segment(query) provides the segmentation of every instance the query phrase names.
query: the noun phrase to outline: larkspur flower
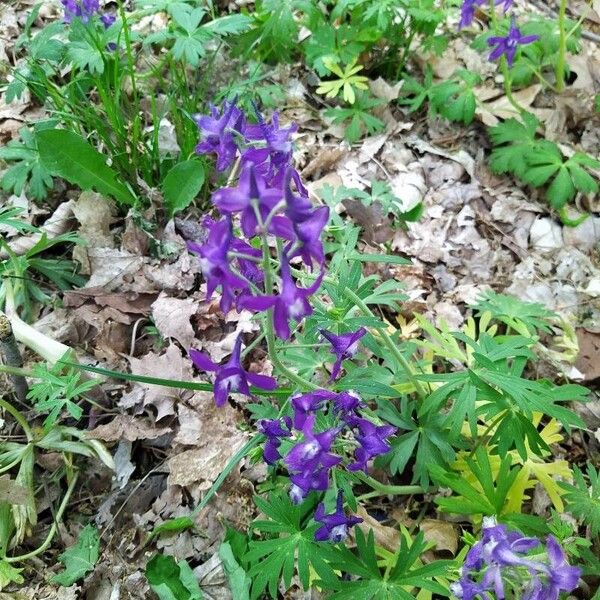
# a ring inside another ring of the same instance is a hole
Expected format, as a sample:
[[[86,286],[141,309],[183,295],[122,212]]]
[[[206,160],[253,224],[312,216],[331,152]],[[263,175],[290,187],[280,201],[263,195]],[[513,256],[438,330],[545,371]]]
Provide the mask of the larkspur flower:
[[[281,438],[287,437],[291,437],[292,420],[288,417],[283,417],[279,419],[263,419],[258,422],[258,431],[267,437],[263,452],[263,457],[267,464],[272,465],[282,458],[278,450],[281,444]]]
[[[529,35],[525,36],[521,34],[513,18],[507,36],[492,36],[486,40],[489,46],[495,46],[489,56],[489,60],[492,61],[499,59],[503,55],[505,56],[509,67],[512,67],[518,47],[529,44],[539,39],[539,35]]]
[[[315,512],[314,519],[323,525],[315,532],[315,541],[328,541],[334,543],[338,543],[344,540],[348,536],[349,528],[363,521],[363,519],[353,516],[346,517],[343,508],[343,496],[341,491],[337,495],[336,509],[334,513],[326,514],[324,504],[320,503]]]
[[[60,0],[64,10],[63,19],[65,23],[71,23],[75,18],[79,19],[84,23],[88,23],[94,15],[98,15],[105,28],[109,28],[116,20],[116,16],[108,13],[101,14],[101,12],[99,0]]]
[[[366,405],[358,393],[348,389],[337,394],[333,401],[333,412],[336,414],[351,427],[357,417],[356,411],[360,408],[364,408]]]
[[[357,330],[340,335],[336,335],[329,331],[324,329],[319,329],[320,334],[331,344],[330,352],[336,356],[330,377],[330,382],[336,379],[341,369],[342,361],[348,359],[352,358],[357,354],[359,341],[367,332],[366,328],[362,327]]]
[[[195,365],[199,370],[217,372],[214,384],[214,393],[216,406],[224,406],[231,392],[238,392],[251,397],[249,386],[253,385],[266,390],[274,390],[277,386],[276,380],[271,377],[248,372],[241,366],[241,349],[242,339],[240,334],[236,340],[230,359],[223,365],[216,364],[203,352],[193,349],[189,349],[189,355]]]
[[[323,467],[317,467],[316,470],[290,474],[290,480],[292,484],[289,491],[290,498],[294,504],[298,504],[302,502],[307,495],[312,491],[326,491],[329,486],[329,468]]]
[[[302,474],[306,475],[317,471],[322,467],[328,469],[340,463],[342,459],[338,456],[331,454],[330,450],[333,443],[341,430],[337,428],[329,429],[320,433],[314,433],[315,415],[313,414],[308,417],[303,425],[302,432],[304,436],[303,440],[295,445],[285,457],[284,462],[290,471],[298,474]]]
[[[256,311],[264,311],[273,307],[273,320],[275,332],[280,339],[287,340],[290,336],[290,321],[294,320],[298,322],[313,312],[307,298],[311,295],[320,287],[324,273],[322,272],[313,284],[308,288],[298,288],[292,277],[287,258],[283,256],[281,262],[281,285],[280,294],[276,295],[252,296],[248,294],[241,296],[238,302],[238,307]]]
[[[221,286],[221,297],[220,306],[222,311],[226,313],[230,310],[236,296],[236,291],[245,290],[248,286],[248,282],[232,272],[228,252],[233,241],[233,235],[231,219],[227,217],[208,225],[209,232],[206,242],[202,245],[192,242],[188,242],[188,249],[200,256],[200,264],[207,286],[207,299],[211,298],[217,287]]]
[[[210,105],[210,115],[196,115],[194,119],[202,135],[202,139],[195,148],[196,154],[216,154],[217,158],[216,167],[218,171],[225,171],[234,161],[238,151],[236,140],[236,135],[242,135],[245,125],[245,119],[243,113],[236,107],[235,102],[224,101],[221,115],[215,105]]]
[[[397,431],[396,427],[389,425],[378,426],[367,419],[361,418],[357,418],[353,420],[352,425],[358,428],[359,433],[355,437],[356,441],[361,445],[354,451],[355,462],[348,465],[348,470],[353,471],[357,471],[361,470],[367,473],[367,465],[368,461],[377,456],[387,453],[392,448],[386,440]]]
[[[241,212],[241,227],[244,234],[249,238],[253,237],[257,232],[258,223],[257,210],[264,224],[269,214],[282,199],[283,195],[281,190],[268,187],[264,179],[256,170],[255,165],[249,164],[243,168],[237,187],[222,188],[213,193],[212,202],[222,212],[228,214]]]
[[[326,401],[335,399],[337,395],[333,392],[326,390],[319,389],[308,393],[294,395],[291,399],[291,403],[294,413],[293,424],[296,429],[301,430],[309,415],[321,409]]]
[[[477,7],[480,7],[489,4],[488,0],[464,0],[461,9],[461,17],[459,23],[459,29],[472,25]],[[495,6],[502,4],[503,11],[505,14],[512,5],[514,0],[495,0]]]
[[[505,581],[510,581],[513,588],[521,588],[514,593],[523,592],[519,597],[523,600],[558,600],[561,591],[570,592],[576,587],[581,571],[577,568],[569,565],[559,544],[552,536],[548,537],[546,547],[549,565],[541,560],[539,549],[534,560],[527,555],[531,550],[539,548],[542,544],[540,540],[523,536],[517,532],[508,530],[505,525],[498,524],[494,517],[484,517],[482,529],[482,538],[470,549],[465,558],[460,580],[451,585],[451,590],[460,600],[489,599],[505,599]]]

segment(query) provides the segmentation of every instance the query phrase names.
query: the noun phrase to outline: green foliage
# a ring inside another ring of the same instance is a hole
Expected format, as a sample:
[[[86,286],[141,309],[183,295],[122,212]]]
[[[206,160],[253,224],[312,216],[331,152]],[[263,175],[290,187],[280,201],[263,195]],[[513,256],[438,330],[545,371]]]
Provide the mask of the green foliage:
[[[231,546],[230,542],[223,542],[219,548],[219,555],[229,582],[230,589],[235,600],[250,600],[250,589],[252,581],[242,566],[237,561]]]
[[[0,591],[12,583],[20,584],[24,583],[24,579],[21,573],[24,570],[21,568],[15,568],[9,563],[3,560],[0,560]]]
[[[357,75],[363,68],[361,64],[356,64],[356,60],[354,60],[342,68],[330,59],[326,58],[322,62],[326,69],[339,78],[329,81],[321,81],[316,93],[323,94],[328,98],[334,98],[342,93],[344,101],[351,105],[356,101],[356,90],[368,90],[368,78],[361,75]]]
[[[34,198],[38,200],[44,199],[53,185],[53,180],[49,172],[40,159],[37,144],[36,137],[31,129],[24,127],[19,130],[20,140],[12,140],[5,146],[0,148],[0,159],[15,163],[3,175],[0,183],[5,191],[10,191],[19,197],[24,190]],[[38,124],[38,129],[42,129],[42,124]]]
[[[185,62],[196,68],[206,53],[206,44],[211,40],[234,34],[239,34],[249,27],[249,19],[245,16],[240,14],[224,16],[205,23],[201,23],[207,15],[206,9],[199,7],[195,8],[187,4],[179,2],[169,3],[166,8],[172,18],[171,27],[150,34],[143,40],[146,45],[157,43],[162,45],[171,44],[170,50],[176,60]]]
[[[337,547],[333,558],[330,563],[335,569],[351,574],[356,578],[349,580],[340,578],[330,579],[322,578],[319,584],[334,591],[329,600],[411,600],[415,598],[418,590],[425,590],[445,597],[449,596],[446,585],[441,582],[454,562],[439,560],[424,564],[419,558],[431,546],[425,543],[421,532],[413,540],[404,528],[397,551],[385,561],[385,568],[381,568],[377,548],[375,544],[373,531],[371,529],[366,539],[361,529],[355,529],[356,553],[345,547]]]
[[[375,98],[369,97],[367,93],[357,93],[355,102],[348,107],[337,107],[330,108],[325,111],[325,115],[333,120],[333,123],[337,124],[349,121],[345,128],[345,138],[349,143],[353,143],[359,140],[365,133],[372,134],[385,130],[385,123],[370,113],[369,110],[381,105],[384,102]]]
[[[59,560],[64,566],[64,571],[52,577],[51,581],[62,586],[69,587],[82,578],[93,569],[99,557],[99,549],[100,541],[97,529],[93,526],[88,524],[80,533],[76,543],[60,555]]]
[[[39,363],[34,366],[33,372],[38,381],[31,385],[27,398],[32,401],[37,412],[48,414],[44,421],[44,427],[48,428],[54,425],[65,409],[74,420],[80,420],[84,410],[75,402],[81,397],[85,397],[85,394],[97,385],[97,381],[90,379],[82,379],[82,371],[72,368],[66,369],[59,363],[51,367],[45,364]]]
[[[549,320],[557,318],[557,314],[547,309],[542,304],[525,302],[513,296],[501,294],[488,290],[482,294],[472,306],[477,312],[477,316],[481,318],[484,312],[489,313],[490,317],[503,323],[508,327],[524,337],[537,335],[541,332],[550,333]]]
[[[188,207],[200,191],[204,183],[205,175],[204,164],[200,161],[195,159],[191,159],[176,164],[167,174],[162,183],[162,187],[167,213],[170,217]]]
[[[269,520],[256,520],[252,526],[253,531],[265,534],[267,539],[251,539],[244,559],[251,564],[248,574],[252,579],[251,599],[256,600],[266,589],[272,598],[278,598],[278,589],[281,581],[286,589],[290,587],[295,570],[305,590],[309,589],[312,569],[323,579],[329,581],[336,578],[326,559],[332,555],[332,550],[328,544],[314,542],[314,536],[317,526],[307,524],[315,504],[307,501],[297,506],[292,504],[287,495],[279,495],[272,493],[268,500],[255,496],[255,503],[260,510]]]
[[[568,511],[583,522],[585,525],[589,526],[592,536],[600,536],[600,470],[596,470],[592,464],[588,462],[587,469],[587,478],[589,481],[589,486],[586,480],[584,474],[576,465],[573,469],[574,473],[574,480],[573,484],[566,482],[560,482],[561,487],[566,491],[565,498]]]
[[[131,205],[135,203],[136,199],[126,185],[119,181],[117,172],[106,164],[106,157],[92,147],[89,143],[76,133],[63,129],[54,129],[37,132],[36,137],[41,160],[46,169],[52,174],[60,176],[74,184],[78,185],[82,190],[93,190],[112,197],[123,204]]]
[[[495,147],[490,157],[490,163],[492,170],[498,173],[511,173],[526,183],[536,187],[547,186],[545,195],[553,209],[560,209],[579,192],[589,195],[598,192],[598,182],[585,170],[600,168],[600,162],[581,152],[577,152],[569,157],[564,156],[558,145],[547,140],[537,138],[536,133],[539,123],[535,116],[529,113],[523,113],[523,123],[515,119],[510,119],[488,130]]]
[[[481,81],[479,75],[463,69],[457,70],[450,79],[437,83],[433,83],[433,73],[430,67],[426,67],[423,84],[413,78],[407,78],[402,89],[405,96],[400,102],[408,107],[409,112],[415,112],[427,101],[431,115],[440,114],[451,121],[463,122],[466,126],[473,121],[477,103],[473,88]]]
[[[438,497],[435,501],[442,511],[459,514],[492,516],[503,514],[509,491],[517,476],[519,469],[511,466],[511,457],[503,455],[498,470],[494,475],[486,450],[480,446],[475,451],[474,456],[467,457],[466,464],[480,486],[481,490],[470,483],[460,474],[445,469],[437,465],[433,465],[430,469],[433,478],[439,486],[451,488],[457,495],[449,497]]]
[[[161,554],[157,554],[147,563],[145,574],[151,588],[160,600],[202,600],[204,597],[192,570],[185,560],[176,561],[173,557]]]

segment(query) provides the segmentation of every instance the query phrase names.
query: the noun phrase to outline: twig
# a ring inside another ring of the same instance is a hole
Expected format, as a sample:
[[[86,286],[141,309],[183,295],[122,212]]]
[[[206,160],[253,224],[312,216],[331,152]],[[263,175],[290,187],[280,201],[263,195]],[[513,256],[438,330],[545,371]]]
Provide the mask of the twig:
[[[8,366],[19,368],[23,367],[23,362],[12,328],[11,323],[7,316],[0,311],[0,349]],[[16,374],[11,374],[10,378],[13,384],[17,398],[25,404],[28,392],[28,385],[26,379],[22,375]]]

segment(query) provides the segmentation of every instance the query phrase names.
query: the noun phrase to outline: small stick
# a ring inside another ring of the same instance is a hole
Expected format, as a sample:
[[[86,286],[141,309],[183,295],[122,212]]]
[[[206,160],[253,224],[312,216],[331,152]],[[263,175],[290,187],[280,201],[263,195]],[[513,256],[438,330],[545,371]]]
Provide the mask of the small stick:
[[[0,349],[8,366],[20,368],[23,366],[23,361],[15,339],[10,321],[6,315],[0,313]],[[21,402],[26,403],[26,399],[28,392],[28,385],[25,378],[21,375],[10,375],[17,397]]]

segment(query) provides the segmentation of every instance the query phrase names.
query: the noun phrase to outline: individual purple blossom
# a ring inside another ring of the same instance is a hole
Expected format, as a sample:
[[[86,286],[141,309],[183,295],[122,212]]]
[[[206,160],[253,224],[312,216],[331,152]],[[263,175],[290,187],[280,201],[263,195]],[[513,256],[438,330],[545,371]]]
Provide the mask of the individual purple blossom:
[[[263,457],[266,463],[273,466],[281,457],[278,449],[282,442],[280,438],[291,436],[292,420],[288,417],[284,417],[277,419],[263,419],[258,422],[258,431],[267,437],[263,452]]]
[[[472,24],[475,14],[477,8],[489,3],[488,0],[464,0],[461,9],[461,17],[459,23],[459,30]],[[503,11],[505,14],[512,5],[514,0],[495,0],[495,6],[502,4]]]
[[[309,288],[299,288],[292,278],[287,257],[283,256],[281,262],[281,285],[279,294],[254,297],[247,294],[241,296],[238,302],[238,307],[256,311],[263,311],[273,307],[273,320],[275,332],[280,339],[287,340],[290,336],[290,321],[294,320],[298,322],[312,313],[312,308],[307,299],[311,294],[312,296],[320,286],[324,275],[323,271]]]
[[[361,418],[357,418],[352,421],[352,427],[357,427],[359,432],[355,437],[359,445],[354,454],[355,462],[348,465],[348,470],[353,471],[357,471],[361,470],[367,473],[367,464],[369,460],[377,456],[387,453],[392,448],[386,440],[397,431],[396,427],[389,425],[378,426],[367,419]]]
[[[294,413],[293,424],[296,429],[301,430],[310,414],[315,412],[321,409],[326,401],[335,399],[338,394],[326,390],[320,389],[307,393],[294,395],[291,399],[291,403]]]
[[[302,430],[304,437],[303,441],[295,445],[285,457],[284,461],[290,471],[302,474],[314,473],[321,467],[328,469],[340,463],[341,458],[330,453],[331,446],[341,430],[337,428],[329,429],[320,433],[314,433],[315,414],[311,414],[305,421]]]
[[[294,504],[298,504],[302,502],[307,495],[312,491],[326,491],[329,486],[329,468],[325,467],[317,467],[315,470],[290,474],[290,480],[292,484],[289,491],[290,498]]]
[[[243,134],[245,123],[244,115],[233,102],[224,101],[221,115],[214,105],[210,105],[210,115],[196,115],[194,119],[202,134],[202,139],[195,148],[196,154],[208,154],[213,153],[217,155],[216,167],[218,171],[224,171],[234,162],[238,149],[235,136]]]
[[[358,394],[350,389],[337,394],[333,401],[333,412],[339,416],[342,420],[352,427],[354,424],[357,417],[356,412],[359,408],[364,408],[366,405]]]
[[[341,369],[342,360],[353,358],[357,354],[359,341],[368,332],[364,327],[360,327],[358,330],[339,335],[336,335],[329,331],[324,329],[319,329],[320,334],[331,344],[330,352],[337,357],[333,366],[329,381],[331,382],[337,378]]]
[[[280,189],[268,187],[264,179],[256,170],[255,165],[249,164],[243,168],[237,187],[221,188],[213,194],[212,201],[219,210],[227,214],[241,212],[241,227],[244,234],[250,239],[257,233],[258,221],[256,211],[260,214],[261,220],[264,224],[274,207],[282,200],[283,195]]]
[[[247,289],[248,285],[246,281],[231,271],[228,253],[233,241],[233,235],[231,219],[227,217],[217,222],[207,223],[209,231],[206,242],[202,245],[192,242],[188,242],[188,249],[200,256],[200,266],[207,284],[207,299],[211,298],[216,288],[221,285],[222,294],[220,304],[221,310],[226,313],[230,310],[236,295],[234,291]]]
[[[238,392],[251,397],[249,384],[267,390],[274,390],[277,386],[276,380],[272,377],[248,372],[241,366],[241,349],[242,339],[241,334],[237,337],[230,359],[223,366],[215,363],[204,353],[194,349],[189,350],[190,357],[197,368],[204,371],[213,371],[217,373],[214,384],[214,392],[215,402],[218,407],[223,406],[232,392]]]
[[[107,29],[113,25],[116,20],[116,15],[108,13],[100,15],[100,19],[106,29]],[[116,49],[116,44],[115,47]]]
[[[320,503],[315,512],[314,519],[323,525],[315,532],[315,541],[328,541],[334,543],[342,542],[348,536],[349,528],[363,521],[360,517],[352,516],[346,517],[343,508],[343,496],[341,491],[338,493],[335,512],[330,514],[325,513],[324,503]]]
[[[531,43],[539,39],[539,35],[531,35],[523,36],[517,27],[513,18],[507,36],[492,36],[487,39],[488,46],[495,46],[489,56],[489,60],[492,61],[499,59],[503,55],[505,56],[509,67],[512,67],[518,47],[524,45]]]
[[[546,572],[548,584],[543,596],[539,592],[537,596],[531,596],[529,600],[558,600],[561,591],[570,592],[576,588],[581,574],[581,569],[569,565],[566,559],[564,552],[556,539],[552,536],[548,536],[546,545],[549,562]]]

